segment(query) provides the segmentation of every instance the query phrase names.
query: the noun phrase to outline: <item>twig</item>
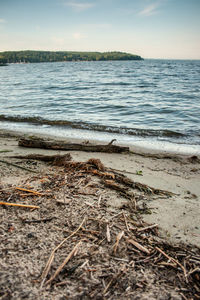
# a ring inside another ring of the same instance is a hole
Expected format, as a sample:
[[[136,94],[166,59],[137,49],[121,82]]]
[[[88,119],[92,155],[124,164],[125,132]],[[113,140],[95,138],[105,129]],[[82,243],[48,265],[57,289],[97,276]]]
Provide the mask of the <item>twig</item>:
[[[39,192],[31,190],[18,187],[15,187],[16,191],[17,190],[23,191],[31,193],[35,195],[41,196],[43,195]]]
[[[38,172],[31,169],[29,169],[25,167],[20,166],[16,164],[12,163],[2,160],[0,160],[1,163],[5,163],[5,164],[13,166],[21,169],[24,170],[34,173],[38,173]]]
[[[123,215],[126,227],[128,232],[130,231],[129,228],[126,217],[125,213],[123,211]]]
[[[49,272],[51,266],[53,262],[55,255],[55,251],[53,250],[46,265],[44,269],[41,277],[44,279],[42,280],[40,288],[42,288],[43,285]]]
[[[108,219],[111,220],[117,217],[122,214],[124,213],[121,212],[117,214],[116,214],[113,216]]]
[[[180,293],[180,294],[184,300],[188,300],[188,298],[182,293]]]
[[[43,271],[41,276],[42,280],[40,288],[41,286],[41,289],[45,281],[49,271],[54,259],[55,253],[66,241],[77,233],[81,228],[84,223],[86,218],[84,217],[83,221],[81,223],[77,229],[60,243],[56,248],[52,250],[51,254]]]
[[[108,223],[107,225],[107,232],[106,230],[107,241],[110,242],[111,240],[110,229]]]
[[[23,220],[22,218],[22,223],[28,223],[26,224],[34,223],[38,223],[47,222],[52,220],[56,217],[50,217],[52,218],[40,219],[34,220],[36,219],[30,220]]]
[[[130,243],[140,250],[147,254],[150,254],[150,252],[147,248],[143,246],[139,243],[133,240],[134,239],[129,239],[128,242]]]
[[[124,231],[120,232],[117,236],[116,241],[113,247],[113,251],[115,255],[119,244],[119,242],[123,236],[124,235]]]
[[[100,207],[101,199],[102,199],[102,195],[100,195],[98,199],[98,207]]]
[[[1,202],[0,201],[0,205],[15,206],[24,208],[37,209],[35,208],[39,209],[41,207],[33,205],[28,205],[15,203]]]
[[[64,267],[74,255],[76,255],[77,252],[82,242],[80,240],[77,245],[76,243],[76,245],[68,255],[61,265],[59,266],[53,275],[46,283],[46,285],[50,284],[56,277],[61,271]]]
[[[128,174],[137,175],[137,173],[135,172],[131,172],[126,170],[122,170],[113,168],[108,168],[109,170],[119,172],[123,174],[125,173]]]
[[[187,278],[187,274],[186,270],[183,265],[180,264],[179,261],[178,261],[175,259],[169,256],[162,250],[158,247],[156,247],[154,248],[158,251],[168,259],[171,261],[172,261],[179,266],[182,270],[184,274],[186,281],[187,282],[188,282]]]
[[[159,224],[155,224],[142,228],[137,229],[138,232],[146,231],[147,230],[152,229],[159,226],[157,225]]]
[[[118,278],[122,276],[124,272],[124,268],[120,269],[120,270],[115,276],[114,275],[107,285],[103,291],[104,296],[106,294],[108,290]]]

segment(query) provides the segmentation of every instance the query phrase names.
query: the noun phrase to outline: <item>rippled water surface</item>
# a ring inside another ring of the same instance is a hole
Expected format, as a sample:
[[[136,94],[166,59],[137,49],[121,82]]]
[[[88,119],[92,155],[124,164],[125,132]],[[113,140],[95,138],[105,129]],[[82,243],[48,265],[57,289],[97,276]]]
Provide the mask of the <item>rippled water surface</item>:
[[[151,137],[158,140],[165,140],[169,142],[200,145],[200,61],[145,60],[143,61],[123,61],[50,63],[28,64],[12,64],[5,67],[0,67],[0,127],[16,129],[36,126],[38,131],[59,132],[69,131],[75,129],[85,129],[95,132],[97,137],[107,132],[114,134],[123,134],[128,140],[132,137]]]

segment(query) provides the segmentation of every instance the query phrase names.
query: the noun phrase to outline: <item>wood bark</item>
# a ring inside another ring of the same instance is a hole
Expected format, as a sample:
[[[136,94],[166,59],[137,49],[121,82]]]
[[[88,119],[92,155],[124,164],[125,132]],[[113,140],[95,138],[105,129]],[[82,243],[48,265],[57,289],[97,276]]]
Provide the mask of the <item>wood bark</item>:
[[[47,149],[56,150],[65,150],[70,151],[74,150],[77,151],[98,152],[116,153],[127,152],[129,151],[129,147],[125,147],[113,145],[110,143],[106,145],[83,144],[73,143],[68,143],[52,141],[46,141],[38,139],[20,139],[18,143],[18,145],[22,147],[37,148]]]

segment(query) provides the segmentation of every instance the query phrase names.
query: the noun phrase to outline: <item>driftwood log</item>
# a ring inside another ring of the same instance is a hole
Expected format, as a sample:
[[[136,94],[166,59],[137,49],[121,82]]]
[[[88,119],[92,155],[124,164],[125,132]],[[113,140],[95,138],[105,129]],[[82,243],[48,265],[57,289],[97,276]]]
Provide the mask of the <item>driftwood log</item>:
[[[22,147],[37,148],[47,149],[56,150],[68,150],[72,151],[73,150],[77,151],[98,152],[115,153],[128,152],[130,147],[126,147],[118,146],[112,144],[114,140],[109,143],[110,144],[104,145],[84,144],[72,143],[68,143],[52,141],[46,141],[38,139],[20,139],[18,143],[18,145]]]

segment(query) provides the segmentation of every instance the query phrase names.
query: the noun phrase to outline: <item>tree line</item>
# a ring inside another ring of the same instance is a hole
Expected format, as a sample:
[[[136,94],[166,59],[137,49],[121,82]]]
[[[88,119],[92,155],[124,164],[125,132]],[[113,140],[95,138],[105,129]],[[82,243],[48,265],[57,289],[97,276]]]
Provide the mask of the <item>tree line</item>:
[[[96,61],[117,60],[143,60],[140,56],[128,53],[115,51],[111,52],[87,52],[65,51],[36,51],[29,50],[25,51],[12,51],[0,52],[0,64],[11,63],[35,63],[44,62],[79,61]]]

